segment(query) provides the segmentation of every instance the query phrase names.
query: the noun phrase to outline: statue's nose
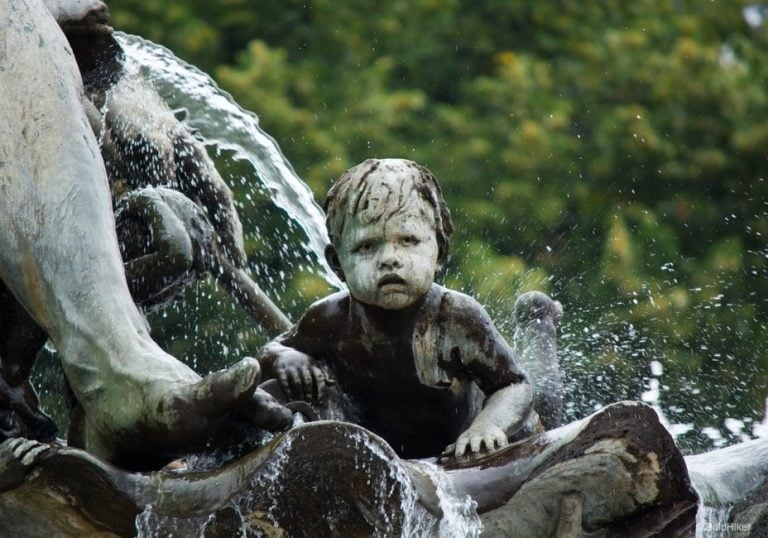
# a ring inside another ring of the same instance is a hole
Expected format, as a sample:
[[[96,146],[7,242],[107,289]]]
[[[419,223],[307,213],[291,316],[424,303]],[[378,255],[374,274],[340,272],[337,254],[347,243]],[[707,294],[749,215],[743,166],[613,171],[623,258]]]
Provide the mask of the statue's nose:
[[[402,267],[402,264],[396,248],[392,245],[388,245],[383,248],[380,258],[379,264],[380,268],[385,269],[394,269]]]

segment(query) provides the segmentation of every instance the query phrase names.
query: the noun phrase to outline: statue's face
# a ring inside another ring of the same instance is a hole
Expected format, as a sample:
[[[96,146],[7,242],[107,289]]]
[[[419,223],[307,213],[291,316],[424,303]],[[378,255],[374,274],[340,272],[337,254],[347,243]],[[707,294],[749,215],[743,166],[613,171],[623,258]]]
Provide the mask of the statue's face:
[[[434,214],[432,208],[417,195],[395,215],[372,222],[364,222],[357,216],[349,217],[345,223],[339,253],[339,261],[351,294],[358,301],[383,308],[397,310],[410,306],[429,290],[438,267],[438,248],[434,226]]]

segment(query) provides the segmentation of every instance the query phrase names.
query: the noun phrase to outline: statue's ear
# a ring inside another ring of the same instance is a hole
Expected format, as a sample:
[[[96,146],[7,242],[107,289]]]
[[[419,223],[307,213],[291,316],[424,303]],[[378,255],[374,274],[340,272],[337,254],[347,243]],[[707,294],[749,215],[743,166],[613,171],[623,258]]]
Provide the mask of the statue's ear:
[[[445,270],[449,257],[446,251],[448,249],[440,249],[437,256],[436,264],[436,268],[434,277],[436,280],[441,278],[445,275]]]
[[[345,277],[340,261],[338,254],[332,244],[326,246],[325,252],[325,256],[326,260],[331,268],[334,272],[342,281],[346,281]]]

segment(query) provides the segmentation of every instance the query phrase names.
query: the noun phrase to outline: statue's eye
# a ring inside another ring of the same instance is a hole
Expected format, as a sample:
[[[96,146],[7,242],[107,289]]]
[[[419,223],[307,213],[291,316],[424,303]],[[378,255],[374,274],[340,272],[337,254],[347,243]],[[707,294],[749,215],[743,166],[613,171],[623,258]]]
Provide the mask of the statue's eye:
[[[401,239],[402,244],[406,245],[407,246],[415,246],[419,244],[420,240],[415,236],[406,236]]]
[[[372,252],[373,248],[373,244],[368,241],[359,243],[352,252],[360,254],[366,254]]]

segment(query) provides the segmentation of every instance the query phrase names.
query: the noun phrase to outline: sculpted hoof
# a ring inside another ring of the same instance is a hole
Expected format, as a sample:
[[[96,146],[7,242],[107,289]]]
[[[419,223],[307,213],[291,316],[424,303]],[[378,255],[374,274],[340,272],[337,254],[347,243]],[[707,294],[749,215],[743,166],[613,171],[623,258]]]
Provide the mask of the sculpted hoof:
[[[56,21],[65,31],[80,30],[86,30],[91,32],[98,31],[108,32],[109,9],[105,3],[99,0],[45,0],[45,5]]]

